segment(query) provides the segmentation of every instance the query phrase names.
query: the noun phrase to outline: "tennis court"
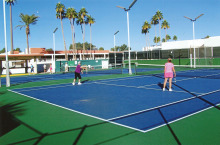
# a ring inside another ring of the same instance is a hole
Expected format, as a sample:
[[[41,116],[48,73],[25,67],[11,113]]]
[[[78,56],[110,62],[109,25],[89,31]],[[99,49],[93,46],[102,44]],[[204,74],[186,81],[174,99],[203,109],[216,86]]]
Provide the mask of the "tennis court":
[[[196,115],[210,110],[219,112],[220,96],[220,90],[218,76],[219,78],[219,69],[199,69],[193,70],[191,69],[178,71],[176,80],[173,84],[173,91],[162,91],[162,85],[164,80],[163,73],[157,72],[162,70],[161,68],[147,69],[145,71],[143,67],[139,70],[136,67],[136,73],[141,75],[125,76],[121,74],[112,75],[112,77],[106,77],[107,73],[101,73],[93,71],[91,74],[87,73],[83,74],[83,78],[82,85],[72,85],[73,73],[46,75],[39,75],[43,78],[39,80],[39,76],[17,77],[19,82],[26,84],[20,80],[25,79],[30,79],[25,87],[17,85],[8,91],[13,95],[17,95],[20,98],[26,98],[40,103],[40,106],[47,106],[53,110],[66,110],[64,114],[68,112],[74,113],[72,122],[78,122],[82,125],[84,121],[88,123],[91,119],[96,122],[95,125],[85,125],[90,127],[97,126],[97,121],[99,125],[108,123],[111,129],[104,130],[100,129],[92,131],[93,133],[88,136],[94,139],[87,140],[83,134],[84,128],[74,136],[76,142],[80,144],[98,144],[107,143],[112,144],[123,143],[120,141],[114,143],[116,132],[121,132],[118,130],[126,130],[127,134],[139,132],[138,138],[142,139],[141,143],[146,136],[168,127],[168,131],[164,131],[170,135],[165,139],[159,138],[164,143],[173,142],[170,144],[180,144],[188,141],[182,136],[176,134],[180,131],[174,129],[175,123],[181,122]],[[46,142],[51,143],[50,136],[56,134],[53,127],[52,133],[41,135],[37,141],[33,139],[20,138],[12,143],[22,143],[30,140],[44,144]],[[39,128],[46,129],[45,125],[42,125],[43,122],[38,119],[40,123],[33,125],[39,124]],[[194,75],[201,71],[200,77]],[[67,116],[61,115],[65,118],[70,118],[70,114]],[[71,123],[65,130],[71,129]],[[97,137],[93,131],[102,136]],[[120,72],[126,72],[128,69],[124,69]],[[152,75],[146,75],[143,73],[152,73]],[[54,137],[52,142],[59,139]],[[48,122],[44,120],[45,124],[49,126]],[[109,135],[110,131],[115,133]],[[41,110],[38,106],[36,110]],[[119,135],[119,139],[124,138]],[[67,136],[71,138],[72,135],[67,135]],[[36,85],[27,85],[30,83]],[[58,117],[60,113],[54,116]],[[218,140],[212,140],[218,143]],[[49,81],[51,83],[45,83]],[[219,118],[217,114],[216,118]],[[82,116],[84,119],[80,119]]]
[[[152,76],[134,76],[132,77],[85,82],[82,86],[73,86],[69,84],[56,85],[39,87],[11,90],[14,92],[52,104],[60,107],[69,109],[80,113],[89,116],[103,120],[112,122],[117,124],[123,126],[144,132],[148,131],[154,128],[157,128],[166,124],[194,114],[211,107],[216,107],[216,105],[220,103],[220,98],[219,96],[220,92],[219,81],[216,79],[192,78],[179,77],[177,81],[173,86],[173,92],[165,91],[164,93],[161,89],[163,82],[163,78]],[[209,84],[213,84],[212,88]],[[185,72],[179,72],[180,74]]]

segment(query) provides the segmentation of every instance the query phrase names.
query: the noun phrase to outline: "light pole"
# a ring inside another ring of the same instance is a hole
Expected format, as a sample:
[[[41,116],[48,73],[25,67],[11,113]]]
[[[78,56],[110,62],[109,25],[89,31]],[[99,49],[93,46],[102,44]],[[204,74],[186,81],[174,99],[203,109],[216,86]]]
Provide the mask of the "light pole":
[[[129,75],[133,74],[132,73],[131,67],[130,52],[130,39],[129,24],[129,13],[128,12],[131,8],[136,2],[138,0],[134,0],[131,4],[128,9],[124,8],[125,7],[117,6],[117,7],[122,9],[126,11],[127,13],[127,21],[128,35],[128,52],[129,54],[128,53],[129,67]]]
[[[115,35],[120,31],[118,31],[114,33],[114,50],[115,54],[114,52],[115,62],[115,69],[116,67],[116,50],[115,39]]]
[[[192,19],[188,17],[184,16],[186,18],[192,21],[193,23],[193,38],[194,52],[194,68],[196,68],[196,58],[195,45],[195,37],[194,26],[194,22],[200,17],[204,15],[205,14],[202,14],[200,15],[194,19]],[[191,63],[192,61],[192,56],[191,58]],[[191,66],[192,68],[192,63]]]
[[[53,41],[54,53],[54,68],[53,66],[54,70],[54,74],[55,72],[55,65],[56,67],[55,61],[56,63],[55,58],[55,32],[56,32],[58,28],[55,28],[54,32],[53,33]]]
[[[6,28],[6,22],[5,7],[5,0],[3,0],[3,6],[4,20],[4,30],[5,42],[5,46],[6,60],[6,87],[10,87],[10,82],[9,69],[8,54],[7,47],[7,43]]]

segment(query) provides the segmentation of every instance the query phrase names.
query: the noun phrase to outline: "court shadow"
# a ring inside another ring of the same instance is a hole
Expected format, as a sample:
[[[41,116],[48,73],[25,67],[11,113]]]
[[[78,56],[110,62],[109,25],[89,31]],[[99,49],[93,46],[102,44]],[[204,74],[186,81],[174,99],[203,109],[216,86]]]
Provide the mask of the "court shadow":
[[[81,83],[85,83],[91,80],[88,79],[86,80],[81,81]]]
[[[163,84],[160,82],[158,82],[158,86],[162,89],[163,89]],[[167,88],[169,87],[165,86],[166,89],[169,89]]]
[[[162,89],[163,89],[163,84],[160,82],[158,82],[158,86]]]
[[[25,101],[21,102],[15,102],[2,105],[4,104],[2,102],[0,105],[0,137],[4,135],[14,129],[20,125],[20,123],[16,120],[15,116],[19,115],[23,115],[25,111],[21,105],[22,104],[27,102],[28,101]]]
[[[163,84],[160,82],[159,81],[157,85],[162,89],[163,89]],[[168,90],[170,89],[166,86],[164,87]]]

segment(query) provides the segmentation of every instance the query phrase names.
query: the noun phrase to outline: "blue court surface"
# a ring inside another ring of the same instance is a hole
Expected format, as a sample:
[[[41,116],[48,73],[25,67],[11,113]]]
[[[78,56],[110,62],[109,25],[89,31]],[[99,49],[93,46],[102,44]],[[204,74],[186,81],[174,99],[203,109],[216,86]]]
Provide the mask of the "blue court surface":
[[[92,81],[88,81],[80,85],[65,84],[18,89],[11,90],[11,91],[51,104],[73,111],[92,117],[107,121],[122,126],[143,132],[147,132],[148,131],[184,118],[212,107],[217,107],[216,105],[220,103],[220,91],[219,80],[199,78],[190,78],[178,77],[176,82],[173,85],[173,92],[166,91],[162,91],[163,78],[152,76],[136,76],[123,78]]]

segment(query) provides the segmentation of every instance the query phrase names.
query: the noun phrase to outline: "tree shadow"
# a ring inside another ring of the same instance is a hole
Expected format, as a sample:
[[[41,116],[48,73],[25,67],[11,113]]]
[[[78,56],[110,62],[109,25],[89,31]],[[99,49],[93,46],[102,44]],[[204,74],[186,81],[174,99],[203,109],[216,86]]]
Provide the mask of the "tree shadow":
[[[14,102],[2,105],[4,104],[0,103],[0,137],[14,129],[20,125],[20,123],[16,120],[15,116],[19,115],[23,115],[25,111],[21,105],[22,104],[27,102],[28,101],[24,101],[20,102]]]

